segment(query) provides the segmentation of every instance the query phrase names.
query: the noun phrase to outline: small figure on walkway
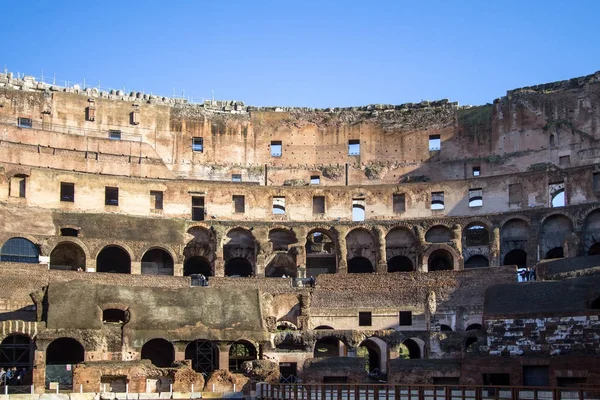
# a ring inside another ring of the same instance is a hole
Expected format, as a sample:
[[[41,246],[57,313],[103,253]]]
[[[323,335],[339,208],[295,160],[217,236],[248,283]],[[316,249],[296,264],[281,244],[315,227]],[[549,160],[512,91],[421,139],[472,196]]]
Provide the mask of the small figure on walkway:
[[[311,287],[315,287],[315,280],[314,276],[310,276],[309,280],[310,284]]]

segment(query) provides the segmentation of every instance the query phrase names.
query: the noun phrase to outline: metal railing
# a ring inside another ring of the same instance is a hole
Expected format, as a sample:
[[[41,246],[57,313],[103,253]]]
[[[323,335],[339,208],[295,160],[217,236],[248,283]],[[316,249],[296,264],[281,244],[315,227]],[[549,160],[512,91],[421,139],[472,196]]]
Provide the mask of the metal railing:
[[[558,388],[540,387],[482,386],[452,385],[445,386],[439,385],[400,385],[378,384],[276,384],[259,383],[257,386],[256,397],[264,400],[282,400],[286,399],[301,400],[560,400],[564,399],[585,400],[600,400],[600,387]]]

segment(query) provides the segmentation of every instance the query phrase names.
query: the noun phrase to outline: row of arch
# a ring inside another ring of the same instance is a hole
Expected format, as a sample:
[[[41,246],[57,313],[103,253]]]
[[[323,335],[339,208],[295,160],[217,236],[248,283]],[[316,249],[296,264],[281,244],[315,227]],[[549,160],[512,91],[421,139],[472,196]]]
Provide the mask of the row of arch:
[[[350,273],[374,272],[381,260],[377,258],[384,254],[388,272],[406,272],[416,270],[422,255],[428,271],[455,269],[457,259],[462,257],[451,243],[461,242],[465,268],[489,266],[493,243],[488,224],[475,221],[462,228],[462,237],[458,238],[455,230],[443,225],[436,225],[430,228],[421,241],[413,230],[404,226],[393,227],[386,233],[384,243],[380,245],[377,233],[363,227],[352,228],[341,241],[337,232],[322,228],[315,228],[308,233],[304,243],[299,243],[293,229],[275,228],[269,231],[268,238],[270,248],[266,255],[264,272],[266,276],[296,276],[298,265],[305,261],[308,276],[337,272],[340,254],[339,245],[345,246],[346,264]],[[249,229],[238,227],[227,231],[222,251],[225,276],[251,276],[256,274],[256,264],[260,246]],[[202,274],[209,276],[213,275],[217,257],[216,240],[212,231],[203,227],[194,227],[187,231],[193,236],[183,250],[183,275]],[[527,252],[531,234],[529,221],[521,218],[512,218],[502,224],[499,239],[500,255],[499,264],[526,266],[528,256]],[[563,243],[574,233],[572,220],[564,214],[554,214],[545,218],[542,223],[539,244],[542,258],[559,258],[564,256]],[[70,239],[58,243],[50,252],[50,267],[56,269],[85,269],[90,254],[83,242]],[[131,273],[132,251],[122,244],[111,244],[101,249],[96,256],[96,272]],[[141,274],[173,275],[176,256],[172,250],[161,247],[151,247],[144,252],[141,261]],[[0,250],[0,261],[38,263],[40,252],[38,246],[26,237],[15,237],[7,240]],[[581,246],[587,254],[600,254],[600,209],[590,213],[585,220]],[[427,243],[440,245],[421,254],[423,240]]]

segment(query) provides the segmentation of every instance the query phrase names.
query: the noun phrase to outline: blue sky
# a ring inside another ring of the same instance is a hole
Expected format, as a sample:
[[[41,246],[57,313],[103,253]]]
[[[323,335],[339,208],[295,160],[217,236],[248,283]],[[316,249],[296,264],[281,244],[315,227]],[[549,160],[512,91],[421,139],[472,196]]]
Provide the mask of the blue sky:
[[[600,69],[600,22],[600,1],[507,0],[499,1],[321,1],[108,1],[13,2],[2,5],[0,67],[40,77],[42,69],[47,80],[81,82],[108,87],[170,95],[175,92],[198,101],[214,92],[215,98],[243,100],[247,104],[321,107],[413,102],[445,98],[465,104],[483,104],[503,95],[510,89],[590,74]]]

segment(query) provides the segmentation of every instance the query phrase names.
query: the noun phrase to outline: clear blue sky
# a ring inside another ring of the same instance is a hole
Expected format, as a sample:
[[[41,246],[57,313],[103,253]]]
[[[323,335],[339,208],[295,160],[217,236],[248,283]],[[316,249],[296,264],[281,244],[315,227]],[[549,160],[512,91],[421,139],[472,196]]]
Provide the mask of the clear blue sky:
[[[503,95],[509,89],[590,74],[600,69],[600,0],[555,1],[551,0],[457,1],[312,1],[308,0],[250,1],[112,1],[11,1],[2,5],[0,29],[0,67],[40,77],[42,70],[47,79],[55,75],[61,81],[101,83],[102,88],[109,87],[171,95],[173,89],[197,100],[210,97],[213,89],[216,99],[237,99],[253,105],[287,105],[319,107],[414,102],[447,98],[465,104],[483,104]]]

